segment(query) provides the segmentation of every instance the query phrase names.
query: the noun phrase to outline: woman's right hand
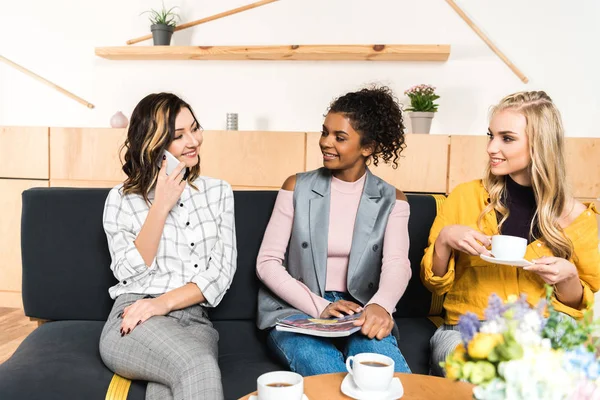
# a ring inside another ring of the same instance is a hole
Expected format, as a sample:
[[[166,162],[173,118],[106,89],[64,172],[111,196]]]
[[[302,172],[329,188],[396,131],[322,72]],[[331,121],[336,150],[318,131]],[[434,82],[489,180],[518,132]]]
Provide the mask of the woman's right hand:
[[[491,252],[487,249],[491,244],[491,238],[476,230],[468,226],[462,225],[450,225],[443,228],[438,238],[442,244],[456,250],[475,256],[479,256],[481,254],[491,256]]]
[[[185,167],[185,163],[180,162],[170,175],[166,175],[166,168],[167,162],[164,158],[158,175],[155,191],[155,197],[153,205],[160,208],[164,212],[169,212],[174,207],[181,195],[187,182],[183,179],[183,174],[182,172]]]
[[[361,312],[363,309],[361,306],[351,301],[343,300],[339,300],[329,304],[323,311],[319,317],[324,319],[333,317],[340,318],[344,317],[344,313],[348,315],[352,315],[355,313]]]

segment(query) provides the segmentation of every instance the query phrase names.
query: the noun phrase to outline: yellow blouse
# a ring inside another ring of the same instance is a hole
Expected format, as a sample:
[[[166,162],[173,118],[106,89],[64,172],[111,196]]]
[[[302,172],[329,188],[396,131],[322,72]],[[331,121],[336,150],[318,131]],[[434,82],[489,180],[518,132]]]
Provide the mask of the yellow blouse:
[[[443,276],[434,276],[432,271],[434,248],[434,244],[442,228],[448,225],[459,224],[478,229],[477,222],[478,216],[485,207],[488,195],[480,179],[458,185],[445,201],[431,228],[429,239],[429,244],[421,263],[421,279],[427,288],[438,295],[444,295],[445,324],[457,324],[460,316],[468,311],[476,313],[480,319],[484,319],[484,311],[487,306],[489,297],[493,292],[505,301],[509,295],[526,294],[528,303],[535,305],[545,296],[544,281],[536,273],[516,267],[492,264],[484,261],[478,256],[474,256],[461,252],[453,252],[450,259],[447,273]],[[585,211],[574,220],[563,232],[571,240],[574,247],[573,257],[569,261],[576,265],[583,288],[583,297],[580,309],[571,308],[561,303],[554,297],[553,304],[557,310],[579,319],[583,316],[582,310],[593,305],[594,293],[600,289],[600,257],[596,209],[591,202]],[[524,258],[530,260],[553,255],[543,242],[537,240],[529,244]],[[490,236],[498,234],[498,226],[495,211],[493,210],[484,216],[482,221],[483,233]]]

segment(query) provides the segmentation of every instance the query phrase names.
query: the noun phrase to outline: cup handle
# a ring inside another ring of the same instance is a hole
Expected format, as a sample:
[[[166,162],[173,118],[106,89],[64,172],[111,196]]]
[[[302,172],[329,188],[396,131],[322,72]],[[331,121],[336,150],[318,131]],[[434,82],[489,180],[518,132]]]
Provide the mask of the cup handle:
[[[354,356],[349,356],[346,361],[346,367],[348,372],[352,377],[353,375],[353,371],[351,366],[351,362],[354,358]]]

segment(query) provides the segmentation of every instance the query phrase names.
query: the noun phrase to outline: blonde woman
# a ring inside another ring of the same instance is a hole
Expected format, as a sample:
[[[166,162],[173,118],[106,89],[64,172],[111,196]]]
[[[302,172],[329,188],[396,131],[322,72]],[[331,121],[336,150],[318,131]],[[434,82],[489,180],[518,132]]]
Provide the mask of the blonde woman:
[[[440,327],[431,339],[432,353],[432,373],[439,375],[443,373],[438,364],[462,341],[456,326],[460,316],[468,311],[475,312],[481,320],[490,294],[495,293],[505,301],[510,294],[525,294],[529,303],[533,305],[545,296],[544,284],[555,286],[553,304],[557,310],[573,318],[581,318],[584,310],[593,304],[594,296],[600,285],[600,255],[598,249],[597,211],[592,204],[582,204],[570,195],[565,176],[563,128],[559,112],[545,91],[515,93],[506,97],[492,109],[487,150],[489,160],[484,179],[458,185],[445,202],[431,229],[428,246],[421,264],[421,277],[424,284],[434,293],[444,296],[445,324]],[[534,262],[532,266],[521,268],[487,263],[480,258],[481,254],[489,255],[490,237],[499,234],[525,237],[529,241],[525,258]]]
[[[103,222],[112,259],[111,269],[119,282],[108,290],[115,302],[100,338],[100,355],[108,368],[125,378],[149,381],[145,399],[223,399],[223,392],[217,358],[218,335],[208,318],[206,308],[217,306],[230,286],[236,267],[236,250],[233,195],[230,185],[221,180],[200,176],[199,149],[203,139],[201,127],[188,104],[171,93],[155,93],[143,98],[133,111],[125,145],[126,151],[123,169],[127,176],[125,182],[110,190],[105,206]],[[168,176],[165,149],[179,160],[177,167]]]

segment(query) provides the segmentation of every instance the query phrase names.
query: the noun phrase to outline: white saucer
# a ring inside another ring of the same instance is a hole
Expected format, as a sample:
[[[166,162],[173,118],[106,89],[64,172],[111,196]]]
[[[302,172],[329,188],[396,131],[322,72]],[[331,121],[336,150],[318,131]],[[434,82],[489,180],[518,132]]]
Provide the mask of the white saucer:
[[[479,257],[485,261],[495,264],[507,265],[512,266],[523,267],[533,265],[530,261],[523,259],[509,260],[492,257],[481,254]]]
[[[401,381],[397,376],[393,378],[387,391],[386,392],[364,391],[357,387],[353,379],[350,374],[347,374],[343,380],[341,386],[342,393],[357,400],[395,400],[400,398],[404,395],[404,390]]]
[[[258,400],[258,396],[256,395],[252,395],[247,399],[250,400]],[[307,396],[304,393],[303,396],[303,400],[309,400]]]

